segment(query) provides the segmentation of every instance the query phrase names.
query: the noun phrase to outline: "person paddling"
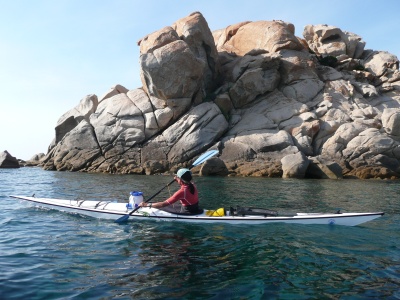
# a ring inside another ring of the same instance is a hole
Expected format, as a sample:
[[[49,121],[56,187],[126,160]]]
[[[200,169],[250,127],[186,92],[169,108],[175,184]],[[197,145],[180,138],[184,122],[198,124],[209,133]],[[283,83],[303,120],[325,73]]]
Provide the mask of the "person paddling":
[[[140,203],[140,207],[148,207],[161,208],[169,206],[179,201],[181,205],[180,212],[190,214],[198,214],[202,212],[199,206],[198,193],[197,189],[195,185],[192,181],[192,174],[190,170],[186,168],[181,168],[183,169],[179,169],[174,179],[178,182],[181,188],[170,197],[164,201],[160,202],[148,203],[144,202]],[[168,211],[171,211],[171,209],[164,209]]]

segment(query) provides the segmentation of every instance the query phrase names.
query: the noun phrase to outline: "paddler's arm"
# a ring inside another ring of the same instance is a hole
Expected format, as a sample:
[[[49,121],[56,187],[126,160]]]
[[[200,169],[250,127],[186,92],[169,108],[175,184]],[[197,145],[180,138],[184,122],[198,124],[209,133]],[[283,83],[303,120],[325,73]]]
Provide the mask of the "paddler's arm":
[[[141,202],[138,206],[145,207],[161,208],[169,205],[169,203],[165,201],[161,202],[159,202],[151,203]]]

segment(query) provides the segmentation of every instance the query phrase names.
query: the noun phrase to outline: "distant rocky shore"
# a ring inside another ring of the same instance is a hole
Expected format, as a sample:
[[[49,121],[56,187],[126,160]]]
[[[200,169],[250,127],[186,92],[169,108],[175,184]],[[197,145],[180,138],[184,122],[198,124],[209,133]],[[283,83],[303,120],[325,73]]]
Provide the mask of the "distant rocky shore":
[[[202,14],[196,12],[139,40],[142,88],[130,90],[117,84],[101,97],[92,94],[83,98],[77,106],[61,116],[55,128],[55,136],[47,154],[31,159],[26,165],[37,165],[47,170],[144,174],[172,172],[181,166],[188,166],[197,156],[210,149],[219,149],[220,155],[193,170],[202,175],[245,176],[259,176],[293,178],[400,178],[400,75],[398,57],[387,52],[365,49],[366,43],[359,35],[328,25],[309,25],[304,28],[303,37],[296,37],[293,24],[283,21],[242,22],[212,32]]]
[[[0,152],[0,168],[18,168],[27,166],[36,166],[40,164],[40,160],[46,155],[43,153],[34,155],[30,160],[26,161],[22,160],[23,159],[18,159],[10,154],[7,150],[2,151],[4,152]]]

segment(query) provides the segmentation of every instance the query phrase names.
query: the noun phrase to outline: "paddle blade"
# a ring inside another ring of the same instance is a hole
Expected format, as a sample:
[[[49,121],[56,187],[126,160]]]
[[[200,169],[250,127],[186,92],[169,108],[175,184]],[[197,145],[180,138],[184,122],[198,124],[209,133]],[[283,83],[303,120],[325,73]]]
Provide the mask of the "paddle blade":
[[[128,215],[125,215],[119,218],[114,221],[116,223],[121,223],[127,221],[129,217],[129,213]]]
[[[195,161],[192,165],[192,167],[196,166],[201,164],[210,158],[214,156],[220,152],[217,150],[210,150],[203,154],[198,158]]]

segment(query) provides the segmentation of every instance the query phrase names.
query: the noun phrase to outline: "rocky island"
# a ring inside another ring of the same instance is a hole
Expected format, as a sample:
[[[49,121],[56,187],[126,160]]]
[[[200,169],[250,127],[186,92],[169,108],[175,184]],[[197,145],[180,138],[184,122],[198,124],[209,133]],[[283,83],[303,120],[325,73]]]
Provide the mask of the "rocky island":
[[[279,20],[238,23],[212,32],[202,14],[196,12],[139,40],[142,88],[131,90],[117,84],[101,97],[92,94],[83,98],[77,106],[61,116],[55,128],[55,136],[47,154],[29,162],[48,170],[145,174],[172,172],[181,166],[186,166],[202,153],[210,149],[218,149],[220,156],[193,170],[203,175],[256,176],[295,178],[400,178],[400,75],[398,57],[387,52],[365,49],[366,43],[359,35],[328,25],[309,25],[305,27],[301,37],[296,36],[293,24]]]

